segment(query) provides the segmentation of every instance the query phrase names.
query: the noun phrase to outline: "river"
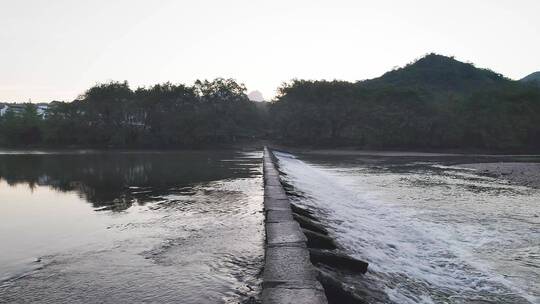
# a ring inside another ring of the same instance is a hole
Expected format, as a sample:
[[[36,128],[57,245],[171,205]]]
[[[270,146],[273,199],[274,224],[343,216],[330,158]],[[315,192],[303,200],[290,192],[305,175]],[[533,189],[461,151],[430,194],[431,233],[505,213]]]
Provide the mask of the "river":
[[[510,183],[503,179],[488,176],[457,164],[484,161],[516,161],[512,158],[480,157],[467,157],[458,155],[402,154],[396,153],[365,155],[298,154],[276,153],[283,179],[294,187],[291,199],[298,205],[314,210],[345,253],[370,263],[368,274],[362,275],[341,274],[341,278],[349,287],[363,295],[368,303],[540,303],[540,190]]]
[[[264,262],[264,226],[261,151],[63,151],[49,152],[27,151],[0,151],[0,303],[257,303],[261,285],[260,275]],[[345,284],[360,292],[367,303],[524,303],[540,303],[540,190],[491,176],[461,165],[467,163],[524,161],[524,159],[420,154],[399,154],[345,155],[276,153],[283,180],[292,186],[291,201],[313,210],[345,253],[370,263],[368,272],[363,275],[336,272]]]
[[[3,151],[0,155],[0,303],[248,303],[256,299],[260,291],[260,273],[264,257],[264,232],[262,206],[262,153],[257,151],[110,152],[96,151],[43,152],[30,151]]]

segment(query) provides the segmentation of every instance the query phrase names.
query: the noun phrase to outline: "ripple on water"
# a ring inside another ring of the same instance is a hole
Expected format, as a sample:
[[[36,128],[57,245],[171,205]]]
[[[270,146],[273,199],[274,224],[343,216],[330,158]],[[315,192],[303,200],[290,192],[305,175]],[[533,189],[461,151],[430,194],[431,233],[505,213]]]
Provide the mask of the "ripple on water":
[[[188,185],[168,186],[175,181],[159,180],[160,184],[167,181],[166,190],[158,184],[159,191],[152,191],[146,187],[133,186],[117,189],[127,204],[119,202],[120,208],[107,208],[85,209],[81,221],[98,221],[89,231],[78,231],[83,242],[57,249],[52,248],[52,253],[43,257],[34,271],[25,272],[25,276],[4,282],[0,287],[0,303],[139,303],[144,302],[167,303],[238,303],[256,297],[260,290],[260,270],[263,264],[264,233],[262,207],[261,153],[242,153],[240,162],[249,162],[250,166],[233,166],[243,173],[223,177],[227,172],[220,174],[215,180],[194,182]],[[69,196],[66,205],[87,204],[80,196],[76,202]],[[203,175],[189,171],[180,174]],[[148,163],[153,165],[153,159],[144,158]],[[62,197],[63,193],[54,193],[56,198]],[[71,235],[68,231],[59,235]],[[52,214],[61,217],[61,213]],[[143,168],[153,168],[148,165]]]

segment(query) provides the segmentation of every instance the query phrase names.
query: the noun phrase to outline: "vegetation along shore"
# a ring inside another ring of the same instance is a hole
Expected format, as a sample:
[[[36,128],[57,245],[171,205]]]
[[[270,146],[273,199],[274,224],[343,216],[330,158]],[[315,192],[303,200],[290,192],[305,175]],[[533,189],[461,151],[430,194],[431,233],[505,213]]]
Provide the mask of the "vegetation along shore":
[[[0,145],[6,147],[15,146],[153,148],[176,147],[180,148],[225,145],[264,139],[292,146],[334,147],[339,146],[376,149],[477,149],[526,152],[540,150],[540,84],[533,75],[516,82],[490,70],[476,68],[473,64],[460,62],[453,58],[435,54],[430,54],[401,68],[388,72],[378,78],[356,82],[296,80],[283,84],[273,102],[255,102],[248,99],[245,86],[231,79],[217,79],[210,81],[197,81],[192,85],[166,83],[135,89],[130,88],[127,82],[112,82],[96,85],[71,102],[50,102],[44,111],[31,103],[16,111],[5,111],[0,118]]]

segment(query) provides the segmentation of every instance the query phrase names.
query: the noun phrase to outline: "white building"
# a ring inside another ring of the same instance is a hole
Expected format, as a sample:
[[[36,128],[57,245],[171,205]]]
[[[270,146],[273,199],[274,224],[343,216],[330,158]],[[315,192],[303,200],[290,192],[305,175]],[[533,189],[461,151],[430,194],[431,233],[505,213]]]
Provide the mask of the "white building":
[[[2,116],[6,113],[8,109],[8,105],[4,104],[0,104],[0,116]]]
[[[25,111],[27,104],[13,103],[0,103],[0,117],[4,115],[9,111],[13,112],[17,115],[21,114]],[[46,118],[48,107],[49,109],[49,104],[45,103],[39,103],[34,105],[38,115],[42,118]]]
[[[8,104],[7,107],[8,105],[7,111],[10,111],[17,115],[21,115],[25,110],[26,106],[25,104],[19,104],[16,103],[12,104]]]
[[[40,117],[45,118],[47,114],[47,110],[49,106],[49,104],[45,103],[39,103],[35,105],[37,106],[36,107],[37,113]]]

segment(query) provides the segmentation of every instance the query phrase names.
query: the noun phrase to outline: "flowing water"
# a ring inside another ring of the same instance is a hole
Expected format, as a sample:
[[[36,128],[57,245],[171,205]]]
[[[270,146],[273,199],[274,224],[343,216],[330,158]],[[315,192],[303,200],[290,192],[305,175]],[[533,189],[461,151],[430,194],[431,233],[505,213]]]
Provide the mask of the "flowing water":
[[[294,201],[298,204],[315,210],[343,251],[370,264],[367,275],[343,275],[341,279],[351,288],[359,290],[369,303],[540,303],[540,190],[511,184],[501,179],[482,175],[473,170],[454,165],[478,161],[461,157],[415,155],[393,156],[320,156],[277,153],[283,179],[294,187]]]
[[[0,303],[255,303],[260,291],[260,277],[264,256],[264,234],[262,204],[261,152],[223,151],[176,152],[105,152],[87,151],[50,153],[6,151],[0,153]],[[291,197],[296,203],[314,209],[344,252],[370,263],[367,275],[341,274],[343,282],[360,292],[369,303],[540,303],[540,190],[516,185],[455,165],[480,161],[456,156],[343,156],[294,155],[278,153],[283,179],[294,186],[295,195]]]
[[[179,152],[97,152],[87,151],[47,153],[15,152],[0,152],[0,303],[250,303],[260,292],[259,273],[263,264],[264,229],[263,225],[261,152],[221,151]]]

